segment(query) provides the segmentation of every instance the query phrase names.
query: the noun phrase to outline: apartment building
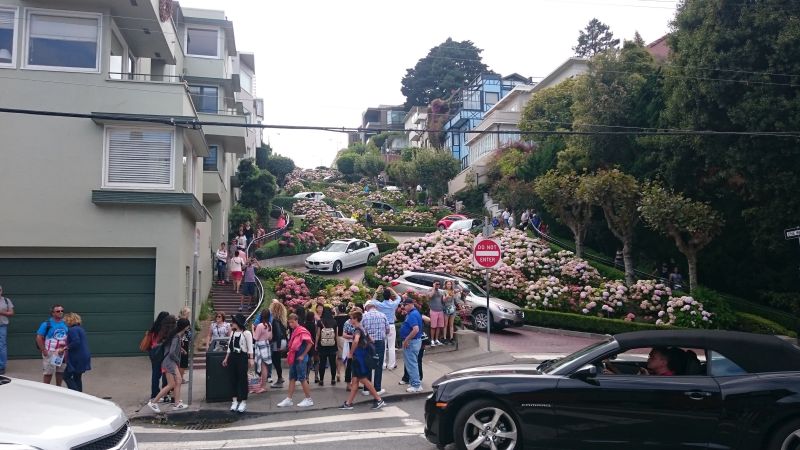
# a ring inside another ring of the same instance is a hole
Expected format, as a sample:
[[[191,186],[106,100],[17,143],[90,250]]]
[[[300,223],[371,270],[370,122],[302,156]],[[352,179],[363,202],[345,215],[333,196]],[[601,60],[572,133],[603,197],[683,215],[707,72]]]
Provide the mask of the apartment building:
[[[104,0],[0,0],[0,108],[71,113],[81,117],[67,117],[1,113],[0,134],[4,141],[0,197],[0,283],[17,308],[9,329],[9,350],[12,357],[36,356],[31,337],[39,323],[47,318],[52,303],[81,314],[95,355],[135,354],[142,334],[159,310],[174,313],[193,302],[195,287],[197,304],[205,299],[212,280],[212,252],[228,234],[227,214],[235,197],[230,181],[239,159],[255,149],[247,129],[221,126],[247,123],[244,101],[240,101],[242,71],[254,76],[254,58],[237,54],[233,25],[222,12],[182,8],[177,3],[153,0],[124,1]],[[174,119],[214,122],[214,126],[175,126]],[[257,117],[257,108],[247,110]]]

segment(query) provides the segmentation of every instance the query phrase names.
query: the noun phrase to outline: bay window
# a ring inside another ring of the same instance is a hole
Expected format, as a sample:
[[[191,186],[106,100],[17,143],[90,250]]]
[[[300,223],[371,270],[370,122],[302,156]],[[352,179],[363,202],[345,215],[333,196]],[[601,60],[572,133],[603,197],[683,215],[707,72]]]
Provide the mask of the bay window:
[[[26,18],[28,25],[25,66],[29,68],[41,68],[61,70],[99,72],[101,14],[71,13],[66,13],[35,10],[28,10]]]

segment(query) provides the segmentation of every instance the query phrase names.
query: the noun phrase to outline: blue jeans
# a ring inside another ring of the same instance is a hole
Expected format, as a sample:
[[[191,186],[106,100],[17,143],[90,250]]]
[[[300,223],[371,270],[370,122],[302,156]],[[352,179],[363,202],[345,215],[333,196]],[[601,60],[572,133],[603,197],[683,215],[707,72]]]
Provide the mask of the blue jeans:
[[[418,356],[421,346],[421,339],[414,339],[409,342],[408,347],[404,349],[404,360],[405,366],[409,374],[409,383],[411,387],[421,387],[421,381],[419,375]]]
[[[370,373],[370,377],[373,383],[374,387],[376,391],[380,391],[382,384],[382,376],[384,360],[385,357],[386,345],[384,340],[375,340],[374,343],[376,353],[379,357],[379,363],[377,368]]]
[[[7,361],[7,325],[0,325],[0,373],[4,373],[6,369]]]
[[[220,260],[217,260],[216,265],[218,281],[224,281],[225,279],[226,263]]]

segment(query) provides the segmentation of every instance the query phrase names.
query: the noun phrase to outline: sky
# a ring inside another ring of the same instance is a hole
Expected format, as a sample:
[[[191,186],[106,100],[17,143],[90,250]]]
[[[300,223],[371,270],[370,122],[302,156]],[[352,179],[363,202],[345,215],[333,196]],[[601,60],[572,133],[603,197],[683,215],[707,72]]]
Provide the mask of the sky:
[[[362,112],[368,107],[383,104],[402,104],[405,99],[400,90],[403,75],[433,48],[451,37],[456,41],[470,40],[482,51],[483,62],[500,75],[518,73],[537,81],[551,72],[572,55],[579,33],[593,17],[609,25],[616,38],[632,39],[637,30],[648,44],[667,33],[678,2],[674,0],[509,0],[502,2],[467,0],[406,0],[401,2],[354,0],[295,0],[291,1],[237,0],[181,0],[182,7],[223,10],[233,23],[238,51],[255,53],[256,69],[256,95],[265,101],[265,124],[355,127],[360,125]],[[264,141],[269,142],[275,152],[292,158],[299,167],[331,166],[337,151],[347,145],[347,134],[316,131],[264,130]]]

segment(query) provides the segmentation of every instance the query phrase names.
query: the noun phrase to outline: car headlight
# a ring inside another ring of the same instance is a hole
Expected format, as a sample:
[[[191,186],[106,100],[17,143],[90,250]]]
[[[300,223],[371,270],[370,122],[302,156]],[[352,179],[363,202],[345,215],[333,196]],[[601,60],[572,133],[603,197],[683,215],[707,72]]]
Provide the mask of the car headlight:
[[[498,306],[498,308],[501,312],[508,313],[512,313],[512,310],[501,306]]]
[[[319,263],[321,264],[329,264],[332,262],[330,261],[326,261],[324,262]]]

